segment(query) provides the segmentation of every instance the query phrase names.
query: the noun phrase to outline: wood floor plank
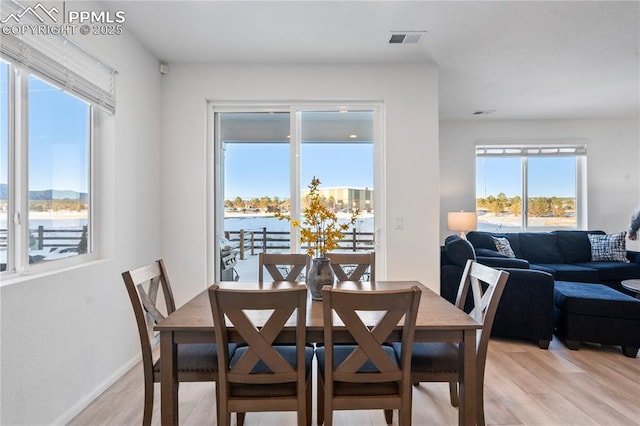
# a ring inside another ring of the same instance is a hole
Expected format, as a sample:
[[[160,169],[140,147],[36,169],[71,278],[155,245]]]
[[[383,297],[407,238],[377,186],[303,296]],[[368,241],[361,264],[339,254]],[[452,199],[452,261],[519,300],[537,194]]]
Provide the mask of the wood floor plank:
[[[640,358],[623,357],[619,347],[582,344],[579,351],[571,351],[557,339],[552,340],[549,350],[539,349],[534,343],[503,339],[492,339],[489,346],[485,380],[485,417],[488,425],[581,425],[640,426]],[[69,425],[140,425],[142,417],[143,386],[141,365],[137,365],[71,421]],[[417,426],[428,425],[457,425],[457,408],[450,405],[447,383],[423,383],[413,389],[413,424]],[[180,424],[189,426],[212,425],[216,424],[215,383],[182,383],[179,392]],[[368,411],[339,411],[334,414],[334,425],[377,426],[386,424],[381,410]],[[246,416],[246,426],[295,425],[295,413],[251,413]],[[160,425],[159,394],[160,388],[157,384],[152,425]],[[316,425],[315,394],[313,424]],[[394,426],[399,423],[394,412]],[[236,424],[234,415],[231,424]]]

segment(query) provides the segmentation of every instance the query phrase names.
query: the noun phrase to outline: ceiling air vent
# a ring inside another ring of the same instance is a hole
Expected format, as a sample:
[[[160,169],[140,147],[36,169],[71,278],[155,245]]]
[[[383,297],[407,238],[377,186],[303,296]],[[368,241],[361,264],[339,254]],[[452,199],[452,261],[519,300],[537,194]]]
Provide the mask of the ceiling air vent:
[[[398,31],[396,32],[391,32],[389,39],[389,44],[418,44],[422,41],[423,37],[426,33],[426,31]]]

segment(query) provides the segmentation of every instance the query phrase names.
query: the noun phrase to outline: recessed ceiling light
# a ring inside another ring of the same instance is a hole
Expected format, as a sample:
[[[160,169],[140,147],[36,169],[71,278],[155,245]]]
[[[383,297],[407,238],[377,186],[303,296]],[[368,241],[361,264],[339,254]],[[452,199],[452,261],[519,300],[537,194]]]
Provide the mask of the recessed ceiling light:
[[[358,137],[356,134],[351,134],[350,133],[349,138],[354,139]]]

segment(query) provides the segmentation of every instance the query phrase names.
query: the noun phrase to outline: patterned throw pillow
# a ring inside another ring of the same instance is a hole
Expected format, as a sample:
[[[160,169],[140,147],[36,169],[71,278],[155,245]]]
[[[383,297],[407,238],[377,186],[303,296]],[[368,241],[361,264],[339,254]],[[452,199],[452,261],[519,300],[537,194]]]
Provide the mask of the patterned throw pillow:
[[[515,258],[515,254],[510,244],[508,239],[504,237],[491,237],[496,247],[497,251],[508,257]]]
[[[621,262],[630,262],[626,257],[626,232],[619,232],[621,233],[604,235],[592,234],[588,234],[589,240],[591,244],[591,260],[594,261]]]

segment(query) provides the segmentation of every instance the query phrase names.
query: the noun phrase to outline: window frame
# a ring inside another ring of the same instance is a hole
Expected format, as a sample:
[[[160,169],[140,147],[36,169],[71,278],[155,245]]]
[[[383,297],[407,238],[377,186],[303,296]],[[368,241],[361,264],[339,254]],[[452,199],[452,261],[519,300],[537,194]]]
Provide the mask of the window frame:
[[[224,203],[218,203],[219,194],[222,194],[222,181],[219,152],[221,148],[216,133],[219,123],[215,121],[218,113],[243,112],[286,112],[290,114],[291,155],[290,159],[291,211],[294,215],[299,213],[301,192],[300,183],[300,158],[302,133],[301,122],[301,113],[305,111],[333,111],[345,109],[350,110],[366,109],[372,111],[374,115],[373,144],[374,206],[385,206],[386,194],[384,166],[385,151],[384,128],[384,105],[381,101],[293,102],[237,102],[209,100],[207,113],[207,252],[213,255],[207,255],[207,278],[209,282],[218,282],[220,250],[217,236],[222,235],[224,215]],[[374,234],[376,256],[378,257],[376,276],[386,278],[386,265],[384,261],[386,250],[386,212],[384,208],[378,208],[375,213]],[[299,250],[299,242],[292,238],[292,252]]]
[[[547,141],[531,143],[518,143],[510,144],[503,142],[477,141],[475,148],[475,162],[476,168],[480,157],[509,158],[520,158],[520,172],[521,186],[519,194],[522,200],[522,207],[520,224],[519,228],[510,229],[504,232],[547,232],[551,229],[557,229],[557,227],[533,226],[529,225],[528,205],[529,201],[529,178],[528,159],[533,158],[539,158],[544,157],[549,158],[570,157],[575,158],[575,213],[576,223],[575,227],[564,227],[560,229],[577,230],[582,230],[586,228],[588,214],[587,209],[587,178],[586,174],[587,158],[587,142],[583,140],[573,140],[569,141]],[[477,190],[475,196],[477,206],[478,195]]]
[[[19,66],[2,57],[2,63],[8,65],[8,162],[7,257],[6,270],[0,272],[3,281],[33,274],[54,271],[86,263],[97,259],[96,251],[94,194],[95,186],[95,168],[94,147],[96,136],[96,116],[98,112],[96,106],[79,96],[56,83],[43,78],[40,74],[29,68]],[[87,252],[73,256],[36,263],[29,263],[29,157],[29,93],[28,82],[31,75],[87,104],[88,109],[87,124],[88,128],[87,137],[87,205],[88,209],[87,226]]]

